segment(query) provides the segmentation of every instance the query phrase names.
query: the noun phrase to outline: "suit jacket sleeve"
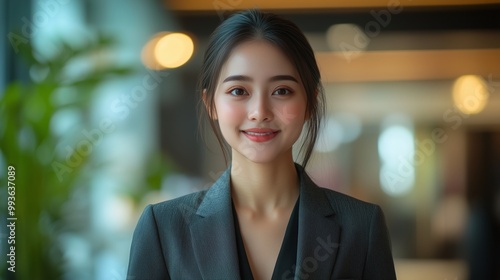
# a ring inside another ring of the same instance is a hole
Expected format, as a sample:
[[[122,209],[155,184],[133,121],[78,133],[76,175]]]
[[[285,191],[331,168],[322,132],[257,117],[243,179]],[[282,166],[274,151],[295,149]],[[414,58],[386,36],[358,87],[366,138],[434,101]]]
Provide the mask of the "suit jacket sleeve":
[[[131,247],[128,270],[127,276],[127,280],[152,279],[170,279],[165,263],[162,247],[160,240],[155,216],[152,205],[148,205],[145,209],[139,220],[134,233]]]
[[[394,264],[391,249],[391,245],[383,213],[379,206],[375,206],[375,210],[371,221],[370,230],[368,251],[363,279],[378,280],[387,280],[396,279]]]

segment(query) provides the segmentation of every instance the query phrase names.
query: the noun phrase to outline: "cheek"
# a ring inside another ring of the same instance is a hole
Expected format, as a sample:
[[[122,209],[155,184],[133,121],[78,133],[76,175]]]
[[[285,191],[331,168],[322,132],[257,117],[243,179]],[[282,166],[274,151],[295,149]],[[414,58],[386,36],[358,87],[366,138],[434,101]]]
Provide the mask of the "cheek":
[[[239,105],[237,103],[216,101],[216,105],[215,103],[218,118],[221,125],[228,125],[232,124],[234,125],[241,124],[241,122],[245,117],[245,110]],[[223,129],[223,127],[220,128]]]
[[[300,101],[302,102],[294,102],[288,103],[278,107],[274,112],[275,116],[279,118],[281,122],[285,124],[289,124],[298,122],[303,123],[305,119],[305,113],[306,109],[305,102]]]

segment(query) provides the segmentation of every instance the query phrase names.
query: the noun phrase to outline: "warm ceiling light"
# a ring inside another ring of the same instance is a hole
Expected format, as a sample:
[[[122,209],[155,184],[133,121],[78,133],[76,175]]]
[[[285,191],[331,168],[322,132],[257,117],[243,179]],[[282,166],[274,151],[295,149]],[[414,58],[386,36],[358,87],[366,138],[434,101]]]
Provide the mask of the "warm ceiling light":
[[[157,34],[149,40],[143,48],[141,54],[141,59],[144,65],[149,68],[155,70],[160,70],[164,68],[165,67],[160,66],[157,61],[154,54],[155,47],[158,41],[164,36],[169,33],[163,32]]]
[[[360,27],[355,24],[346,23],[344,24],[335,24],[329,27],[326,34],[327,43],[331,51],[351,51],[355,50],[360,51],[364,51],[367,47],[370,40],[363,32]]]
[[[154,56],[157,62],[162,66],[166,68],[176,68],[186,63],[191,57],[193,53],[194,47],[193,41],[188,35],[181,33],[168,33],[159,39],[156,43],[154,50]]]
[[[460,77],[454,82],[453,91],[453,99],[456,106],[459,110],[466,114],[476,114],[482,111],[486,105],[488,100],[489,94],[487,85],[485,81],[480,76],[474,75],[465,75]]]

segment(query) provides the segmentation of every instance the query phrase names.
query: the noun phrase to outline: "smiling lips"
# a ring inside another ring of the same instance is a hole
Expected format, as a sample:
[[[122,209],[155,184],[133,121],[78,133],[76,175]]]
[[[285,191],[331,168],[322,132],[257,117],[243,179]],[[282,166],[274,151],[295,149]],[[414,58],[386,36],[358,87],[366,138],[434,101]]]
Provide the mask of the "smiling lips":
[[[257,142],[264,142],[268,141],[272,139],[280,132],[279,130],[275,130],[263,128],[251,128],[253,129],[242,130],[241,132],[248,138],[252,141]]]

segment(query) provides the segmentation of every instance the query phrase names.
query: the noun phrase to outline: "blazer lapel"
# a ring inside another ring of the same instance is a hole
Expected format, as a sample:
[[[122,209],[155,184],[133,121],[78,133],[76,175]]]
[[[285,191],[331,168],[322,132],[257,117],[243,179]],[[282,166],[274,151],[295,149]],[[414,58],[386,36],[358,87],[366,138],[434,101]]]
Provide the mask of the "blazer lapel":
[[[296,165],[300,178],[300,194],[299,217],[299,228],[297,250],[297,256],[295,274],[295,279],[324,279],[326,275],[332,275],[335,261],[339,246],[340,228],[334,217],[334,212],[325,194],[308,176],[300,165]]]
[[[230,185],[230,166],[207,192],[196,213],[196,217],[192,221],[190,228],[195,257],[203,279],[240,279],[233,218]],[[323,192],[309,177],[300,165],[296,165],[300,178],[299,226],[295,279],[320,279],[327,275],[332,275],[334,265],[339,246],[340,228],[334,218],[334,212],[328,200]]]
[[[229,167],[207,192],[196,213],[196,217],[191,224],[190,228],[196,260],[203,279],[240,279],[239,272],[238,258],[235,238],[230,187],[230,169]]]

